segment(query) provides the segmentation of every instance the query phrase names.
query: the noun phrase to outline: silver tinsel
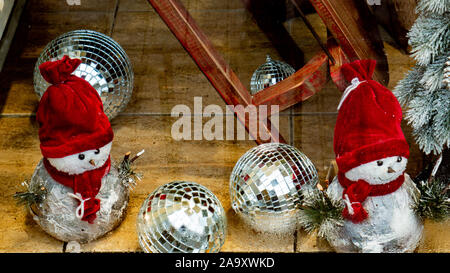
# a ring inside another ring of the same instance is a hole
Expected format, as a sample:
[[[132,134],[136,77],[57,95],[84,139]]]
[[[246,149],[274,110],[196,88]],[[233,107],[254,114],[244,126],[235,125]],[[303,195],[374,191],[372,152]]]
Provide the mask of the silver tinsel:
[[[43,78],[39,71],[39,65],[47,61],[61,59],[65,54],[72,58],[80,58],[82,62],[73,74],[82,78],[89,82],[97,91],[101,97],[103,104],[105,113],[110,120],[125,108],[131,98],[133,87],[134,76],[131,64],[129,58],[121,46],[109,37],[99,32],[88,30],[75,30],[64,34],[51,41],[44,49],[37,60],[34,71],[34,85],[35,91],[40,99],[49,85]]]
[[[177,181],[173,181],[158,188],[146,198],[142,205],[137,218],[137,229],[139,242],[141,247],[145,252],[162,253],[172,253],[176,252],[187,253],[212,253],[219,252],[224,242],[226,234],[226,216],[223,208],[220,202],[213,193],[203,186],[193,182]]]
[[[318,182],[318,174],[313,164],[306,156],[293,146],[279,143],[266,143],[253,148],[244,154],[235,165],[230,178],[230,196],[232,207],[237,214],[248,224],[258,231],[276,233],[286,233],[294,231],[297,227],[296,216],[301,199],[300,191],[303,185],[307,184],[315,187]]]
[[[401,187],[396,191],[388,195],[369,197],[364,201],[363,205],[369,216],[369,218],[360,223],[355,224],[350,221],[345,220],[342,227],[337,227],[326,234],[327,239],[337,252],[365,252],[380,253],[413,252],[416,248],[421,240],[423,228],[423,224],[421,220],[416,214],[414,210],[414,205],[420,193],[409,176],[405,173],[405,181]],[[336,177],[328,188],[326,193],[333,199],[342,202],[342,197],[343,189]]]
[[[255,72],[253,73],[250,84],[250,93],[253,95],[262,90],[281,81],[286,78],[295,73],[295,69],[286,63],[280,61],[272,60],[269,55],[267,55],[266,62],[257,68]]]
[[[102,180],[102,185],[96,198],[100,199],[101,207],[93,224],[81,220],[76,217],[76,210],[78,206],[77,200],[67,195],[69,193],[73,193],[72,189],[56,182],[48,173],[44,166],[42,159],[38,164],[32,177],[29,188],[45,188],[45,194],[42,201],[30,207],[30,211],[33,215],[33,219],[45,232],[58,239],[66,242],[73,241],[84,243],[94,240],[112,230],[119,225],[125,216],[129,197],[129,189],[121,182],[117,169],[112,167],[110,171]]]

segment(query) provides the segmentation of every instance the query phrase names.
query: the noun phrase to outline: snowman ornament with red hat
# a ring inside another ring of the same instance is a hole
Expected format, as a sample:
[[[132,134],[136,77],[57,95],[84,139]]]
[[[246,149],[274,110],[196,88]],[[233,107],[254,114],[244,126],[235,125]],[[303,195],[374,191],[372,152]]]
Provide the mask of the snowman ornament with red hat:
[[[43,158],[38,164],[30,182],[29,189],[42,189],[41,193],[42,197],[30,207],[33,218],[43,230],[58,239],[67,242],[85,243],[96,239],[118,226],[124,218],[128,202],[130,185],[124,182],[120,169],[111,165],[110,153],[114,134],[109,121],[103,110],[103,105],[99,94],[87,81],[72,74],[81,61],[64,56],[61,60],[45,62],[39,67],[44,79],[51,84],[41,98],[36,116],[39,126],[40,147]]]
[[[392,92],[377,82],[371,79],[376,63],[372,60],[362,60],[343,65],[342,71],[346,79],[352,83],[345,91],[339,105],[334,137],[334,148],[338,169],[338,174],[328,188],[327,193],[332,200],[339,200],[345,205],[342,214],[344,219],[343,226],[335,232],[333,236],[327,236],[328,241],[338,252],[413,252],[422,238],[423,223],[413,210],[418,191],[415,185],[405,171],[409,154],[409,148],[400,126],[402,115],[401,107]]]

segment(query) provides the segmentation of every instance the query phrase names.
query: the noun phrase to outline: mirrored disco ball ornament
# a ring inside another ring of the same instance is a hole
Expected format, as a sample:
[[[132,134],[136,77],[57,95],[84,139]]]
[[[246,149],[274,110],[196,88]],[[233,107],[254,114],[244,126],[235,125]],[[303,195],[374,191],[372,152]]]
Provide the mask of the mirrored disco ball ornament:
[[[46,61],[52,61],[60,59],[66,54],[71,58],[80,58],[82,62],[73,74],[84,79],[92,85],[98,92],[102,100],[105,113],[110,120],[125,108],[131,98],[133,87],[134,77],[132,67],[129,59],[127,55],[120,45],[109,37],[99,32],[88,30],[75,30],[64,34],[51,41],[44,49],[37,60],[34,71],[34,85],[35,91],[40,99],[49,85],[43,78],[39,71],[39,66]]]
[[[266,63],[263,64],[256,69],[252,76],[250,84],[250,93],[253,95],[262,90],[281,81],[296,72],[289,64],[276,60],[272,60],[268,54],[266,58]]]
[[[230,177],[230,195],[232,208],[243,220],[257,231],[282,234],[293,232],[297,227],[296,215],[301,201],[300,188],[306,184],[316,186],[318,182],[318,176],[317,171],[313,164],[304,154],[294,147],[286,144],[278,143],[266,143],[253,148],[245,153],[237,162]]]
[[[139,242],[141,247],[145,252],[160,253],[214,253],[219,251],[224,242],[226,234],[226,216],[223,208],[220,202],[213,193],[203,186],[193,182],[176,181],[164,185],[158,188],[146,198],[140,209],[137,220],[137,229]]]

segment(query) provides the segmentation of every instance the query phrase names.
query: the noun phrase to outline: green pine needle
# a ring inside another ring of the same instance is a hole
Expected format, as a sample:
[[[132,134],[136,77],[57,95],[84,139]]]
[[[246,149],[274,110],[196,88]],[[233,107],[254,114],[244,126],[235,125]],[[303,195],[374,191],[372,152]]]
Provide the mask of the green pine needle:
[[[424,181],[417,183],[417,186],[421,193],[421,195],[416,205],[415,209],[418,215],[424,218],[432,219],[436,221],[440,221],[448,218],[450,210],[450,195],[449,184],[443,182],[438,180],[432,179],[430,182]]]
[[[344,208],[343,203],[338,200],[332,200],[325,191],[322,191],[316,188],[304,187],[302,190],[302,194],[303,200],[298,215],[298,219],[300,226],[304,228],[309,233],[311,233],[317,229],[319,237],[325,238],[338,227],[343,225],[344,219],[343,221],[342,212]]]
[[[119,177],[124,185],[131,188],[132,189],[137,185],[137,181],[135,180],[141,180],[142,176],[140,173],[137,173],[133,170],[132,165],[133,162],[130,159],[126,158],[119,164],[118,168],[119,172]]]
[[[22,192],[16,192],[13,196],[16,200],[18,205],[21,205],[30,206],[34,204],[41,203],[44,199],[47,192],[46,188],[41,185],[33,186],[35,187],[30,187],[27,181],[23,181],[22,185],[26,186],[27,190]]]

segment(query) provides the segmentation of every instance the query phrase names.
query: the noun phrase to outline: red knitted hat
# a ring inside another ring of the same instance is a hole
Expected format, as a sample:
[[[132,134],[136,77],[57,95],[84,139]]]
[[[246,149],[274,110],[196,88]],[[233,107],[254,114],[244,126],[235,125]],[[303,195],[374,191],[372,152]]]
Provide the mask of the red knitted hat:
[[[371,79],[376,65],[375,60],[359,60],[342,66],[342,71],[347,81],[352,81],[352,85],[346,91],[341,102],[334,132],[334,150],[339,171],[344,173],[353,168],[372,161],[392,156],[398,156],[409,157],[409,147],[401,130],[402,110],[397,100],[392,92],[377,82]]]
[[[103,105],[100,97],[96,90],[86,81],[81,78],[71,74],[78,66],[82,61],[78,59],[71,59],[65,55],[61,60],[45,62],[39,66],[40,72],[44,79],[51,84],[41,98],[37,112],[37,120],[40,126],[39,133],[41,151],[43,156],[47,158],[59,158],[89,150],[96,149],[105,145],[112,141],[113,137],[113,132],[109,121],[103,110]]]

